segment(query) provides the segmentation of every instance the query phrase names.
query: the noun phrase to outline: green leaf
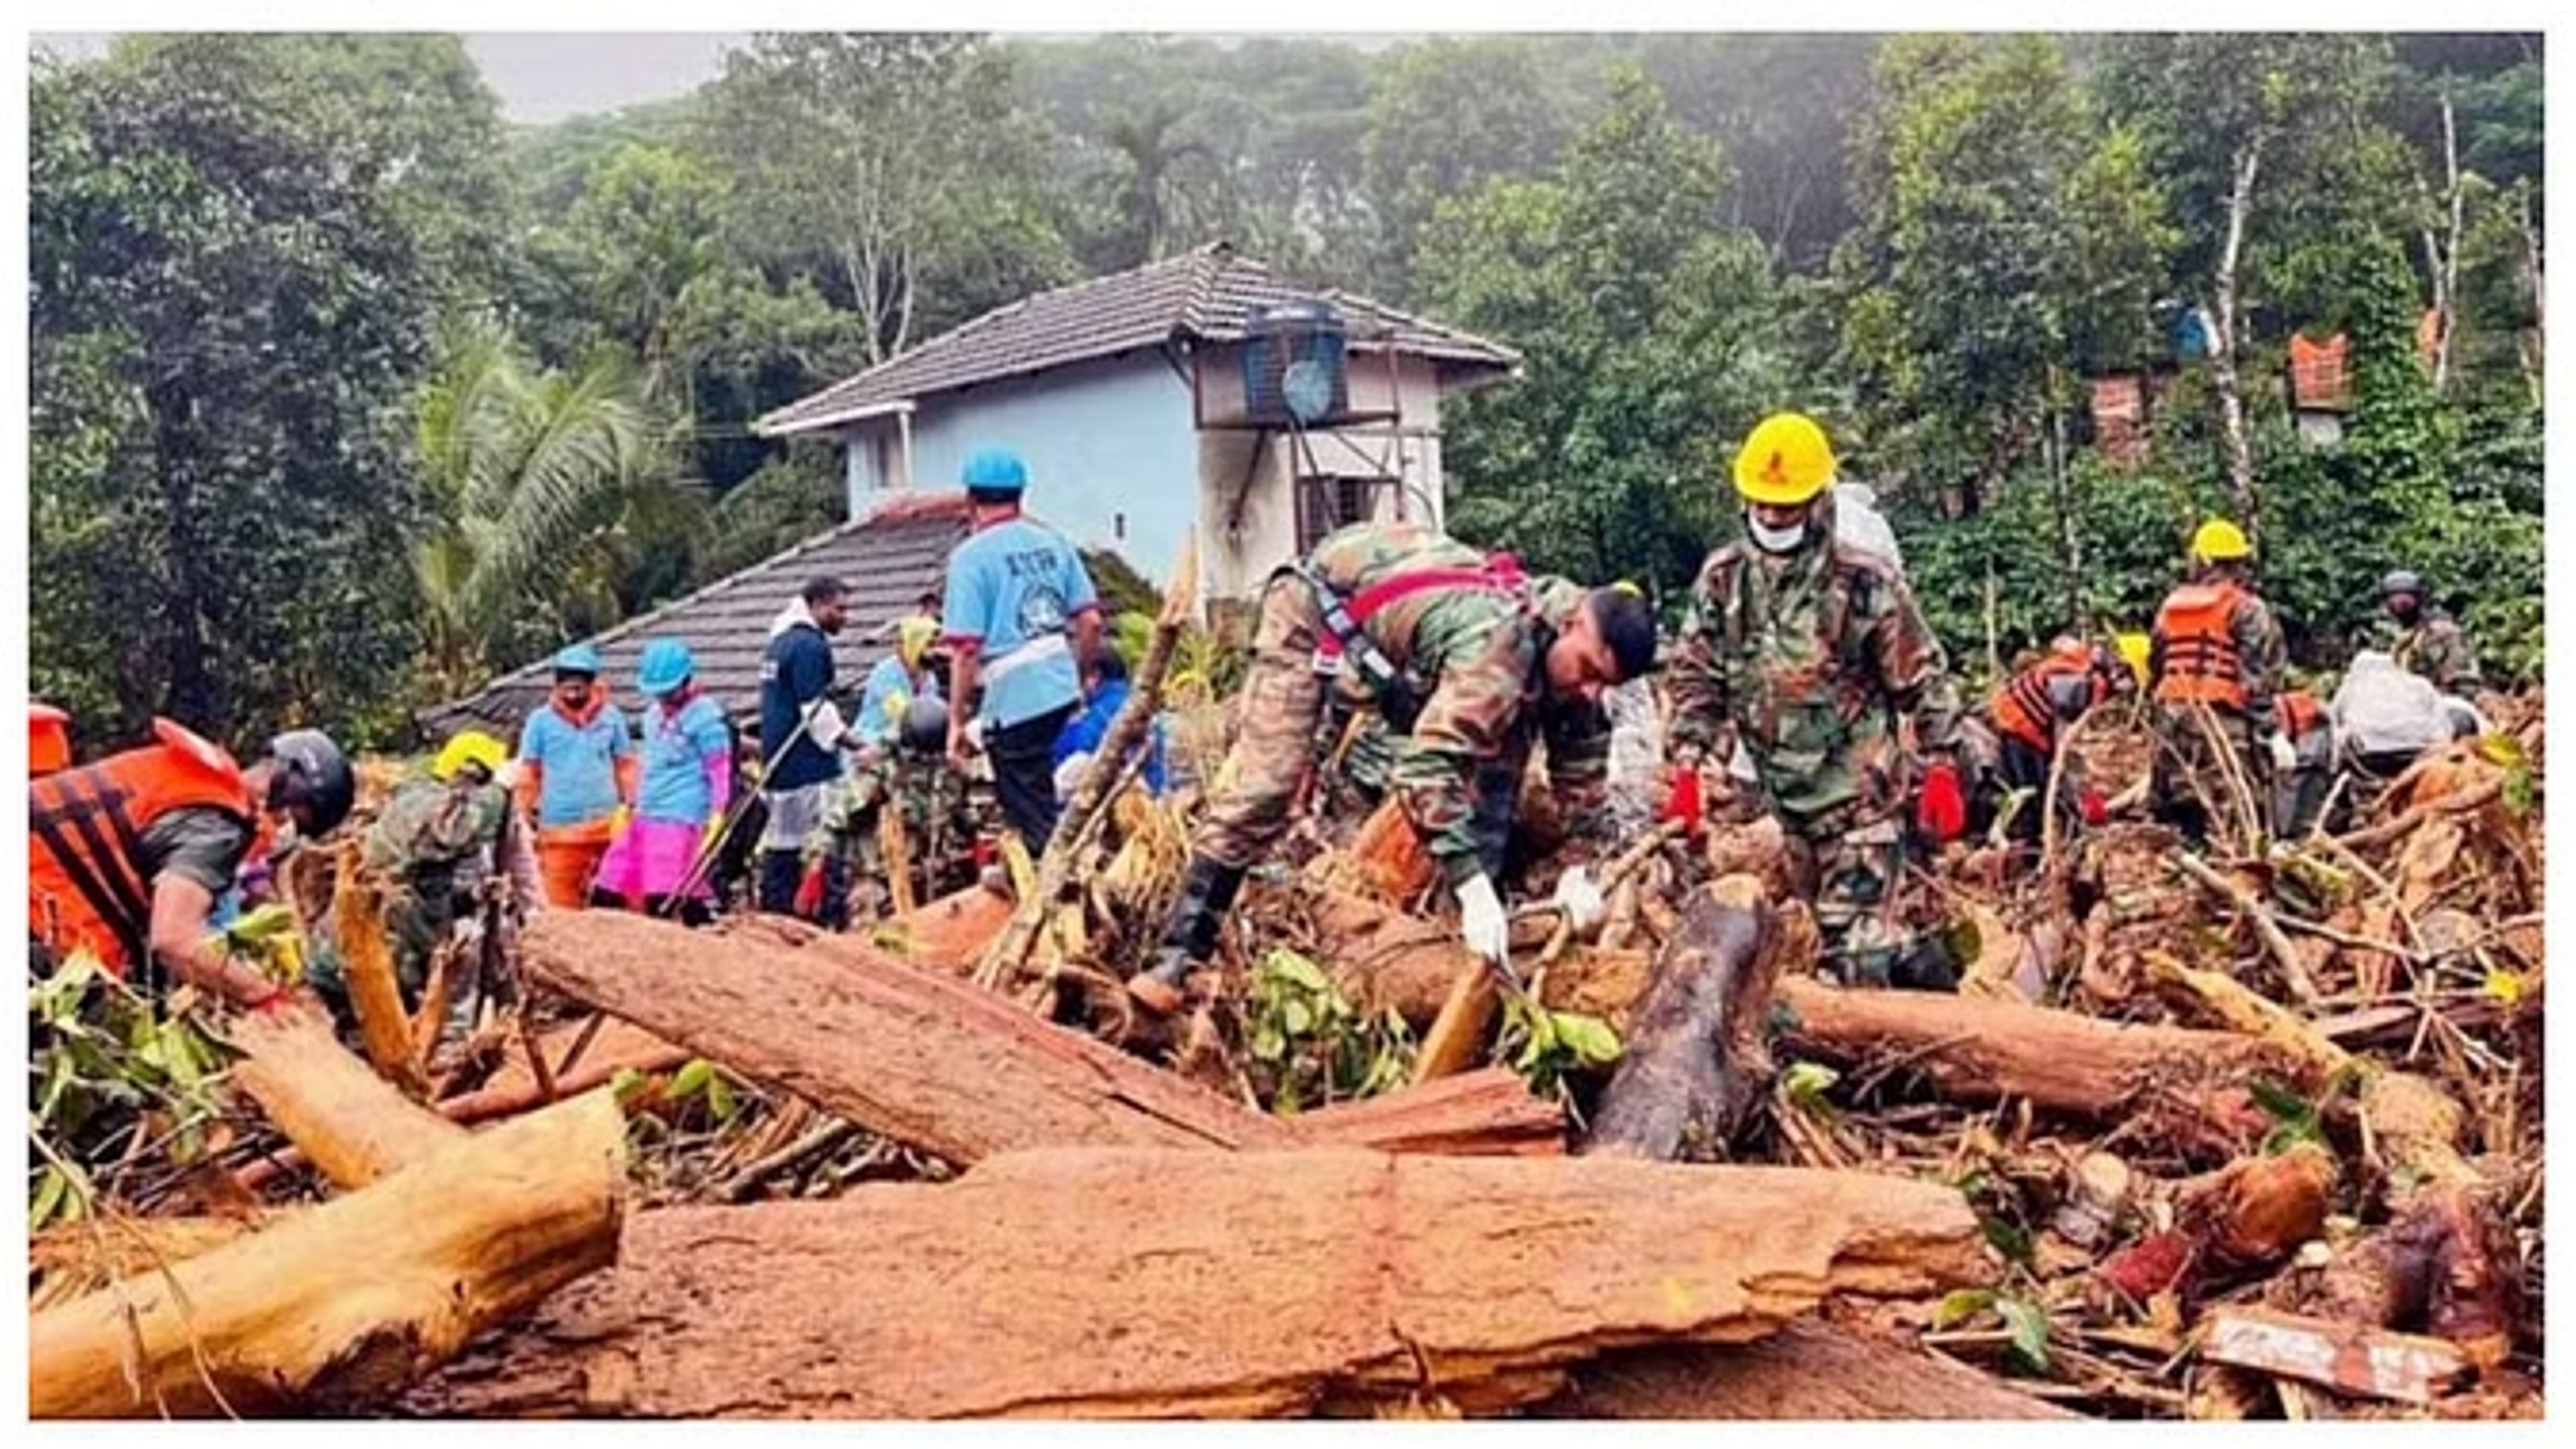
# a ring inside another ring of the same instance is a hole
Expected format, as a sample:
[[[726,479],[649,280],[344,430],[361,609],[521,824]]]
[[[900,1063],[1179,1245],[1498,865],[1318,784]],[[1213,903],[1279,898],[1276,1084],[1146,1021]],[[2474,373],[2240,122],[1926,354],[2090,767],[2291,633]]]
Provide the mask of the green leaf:
[[[1334,989],[1330,980],[1314,963],[1299,953],[1284,949],[1275,949],[1265,958],[1264,971],[1282,981],[1306,991],[1320,994],[1331,993]]]
[[[621,1106],[628,1105],[645,1085],[647,1079],[644,1074],[631,1068],[619,1068],[610,1081],[612,1093]]]
[[[2017,1297],[2005,1296],[1996,1298],[1994,1306],[2011,1333],[2013,1349],[2032,1370],[2044,1372],[2049,1368],[2050,1322],[2044,1310],[2036,1304]]]
[[[1277,1027],[1264,1023],[1255,1028],[1250,1043],[1251,1053],[1257,1061],[1275,1065],[1286,1056],[1286,1040]]]
[[[733,1088],[721,1073],[711,1073],[706,1084],[706,1097],[709,1110],[718,1123],[730,1122],[738,1111],[739,1101]]]
[[[685,1101],[706,1089],[715,1076],[713,1064],[703,1058],[692,1058],[673,1075],[666,1094],[671,1101]]]
[[[1615,1063],[1623,1054],[1623,1047],[1616,1033],[1604,1022],[1594,1017],[1576,1013],[1550,1013],[1552,1031],[1559,1041],[1572,1052],[1578,1062],[1586,1066],[1597,1067]]]
[[[1290,999],[1282,1004],[1280,1013],[1282,1029],[1291,1037],[1301,1037],[1309,1033],[1315,1025],[1314,1015],[1302,1000]]]
[[[1981,1231],[1988,1242],[2009,1261],[2026,1264],[2032,1260],[2032,1241],[2027,1229],[2001,1218],[1988,1216],[1980,1219]]]
[[[1811,1061],[1799,1061],[1792,1064],[1782,1073],[1781,1086],[1791,1102],[1803,1106],[1817,1105],[1823,1101],[1824,1095],[1839,1079],[1839,1074],[1829,1067]]]
[[[1944,1297],[1937,1306],[1932,1321],[1933,1330],[1940,1331],[1953,1327],[1994,1305],[1997,1295],[1991,1289],[1972,1288],[1955,1290]]]
[[[48,1165],[39,1181],[30,1209],[30,1230],[40,1230],[49,1225],[70,1192],[71,1183],[59,1166]]]

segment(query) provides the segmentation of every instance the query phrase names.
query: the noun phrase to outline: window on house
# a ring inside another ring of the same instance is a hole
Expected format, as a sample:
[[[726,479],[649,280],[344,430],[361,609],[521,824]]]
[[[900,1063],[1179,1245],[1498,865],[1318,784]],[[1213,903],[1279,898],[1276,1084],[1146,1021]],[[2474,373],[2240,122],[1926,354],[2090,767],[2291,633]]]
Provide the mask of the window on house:
[[[1397,480],[1377,477],[1326,477],[1301,478],[1297,486],[1298,551],[1302,554],[1338,528],[1377,517],[1383,492],[1397,486]]]

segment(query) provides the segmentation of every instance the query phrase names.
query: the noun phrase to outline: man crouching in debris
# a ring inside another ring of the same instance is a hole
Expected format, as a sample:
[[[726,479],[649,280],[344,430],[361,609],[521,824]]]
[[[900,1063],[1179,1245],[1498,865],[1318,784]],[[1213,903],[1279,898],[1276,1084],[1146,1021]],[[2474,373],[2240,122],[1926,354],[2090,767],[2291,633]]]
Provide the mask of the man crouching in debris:
[[[1154,963],[1127,984],[1145,1008],[1166,1015],[1179,1007],[1188,973],[1208,960],[1246,872],[1285,832],[1335,677],[1350,670],[1391,725],[1408,738],[1393,772],[1394,793],[1460,902],[1465,945],[1499,966],[1507,966],[1508,921],[1493,881],[1503,840],[1479,821],[1480,775],[1517,782],[1529,748],[1544,734],[1552,770],[1588,767],[1596,780],[1606,759],[1607,728],[1596,703],[1602,689],[1648,672],[1656,653],[1653,620],[1644,599],[1629,589],[1584,587],[1557,577],[1523,577],[1516,566],[1412,523],[1371,523],[1343,528],[1272,577],[1263,595],[1251,670],[1240,700],[1242,727],[1198,830],[1179,900]],[[1558,893],[1571,912],[1598,917],[1599,892],[1571,871]]]
[[[1683,772],[1724,757],[1720,737],[1729,727],[1751,757],[1758,782],[1788,841],[1790,878],[1814,906],[1827,967],[1844,984],[1952,989],[1956,963],[1942,938],[1913,936],[1899,925],[1897,896],[1907,845],[1902,819],[1907,765],[1899,739],[1900,718],[1911,719],[1917,747],[1931,759],[1920,779],[1917,828],[1929,845],[1945,844],[1965,828],[1965,805],[1957,756],[1960,710],[1940,646],[1894,566],[1875,553],[1837,538],[1830,482],[1836,465],[1823,429],[1801,414],[1779,414],[1756,426],[1734,463],[1734,482],[1746,505],[1747,538],[1712,552],[1698,578],[1671,675],[1670,761]]]

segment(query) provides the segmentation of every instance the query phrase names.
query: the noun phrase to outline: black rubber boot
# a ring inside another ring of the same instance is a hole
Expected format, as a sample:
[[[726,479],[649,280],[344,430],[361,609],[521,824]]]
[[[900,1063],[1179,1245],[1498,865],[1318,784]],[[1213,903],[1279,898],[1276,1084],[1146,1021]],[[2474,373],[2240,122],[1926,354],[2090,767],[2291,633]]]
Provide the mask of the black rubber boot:
[[[1186,869],[1181,894],[1152,964],[1128,979],[1128,994],[1157,1015],[1171,1015],[1182,1006],[1187,975],[1212,957],[1222,924],[1244,880],[1244,870],[1194,855]]]

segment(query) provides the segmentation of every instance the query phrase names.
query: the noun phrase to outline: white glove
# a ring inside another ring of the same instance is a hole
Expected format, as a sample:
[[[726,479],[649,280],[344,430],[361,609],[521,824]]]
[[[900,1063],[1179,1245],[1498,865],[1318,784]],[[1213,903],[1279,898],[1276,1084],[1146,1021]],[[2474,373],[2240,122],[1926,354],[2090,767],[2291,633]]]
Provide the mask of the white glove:
[[[964,737],[972,751],[980,753],[985,749],[984,734],[985,723],[983,717],[979,715],[968,721],[963,731]]]
[[[1590,877],[1587,868],[1579,865],[1560,873],[1552,903],[1561,909],[1571,930],[1578,934],[1588,932],[1605,917],[1607,906],[1603,894]]]
[[[1090,752],[1079,752],[1069,757],[1056,768],[1053,774],[1053,787],[1058,802],[1067,802],[1079,787],[1092,760]]]
[[[1509,921],[1491,881],[1480,872],[1457,887],[1455,892],[1461,908],[1461,936],[1466,947],[1488,961],[1508,971]]]
[[[2295,748],[2285,735],[2277,732],[2270,736],[2268,741],[2270,757],[2276,771],[2282,774],[2289,774],[2295,770],[2297,763]]]

